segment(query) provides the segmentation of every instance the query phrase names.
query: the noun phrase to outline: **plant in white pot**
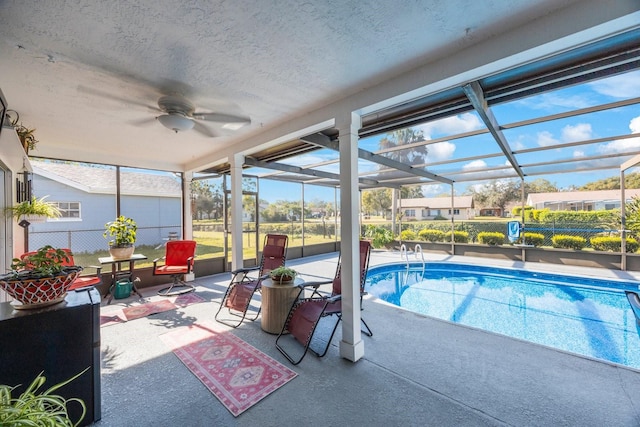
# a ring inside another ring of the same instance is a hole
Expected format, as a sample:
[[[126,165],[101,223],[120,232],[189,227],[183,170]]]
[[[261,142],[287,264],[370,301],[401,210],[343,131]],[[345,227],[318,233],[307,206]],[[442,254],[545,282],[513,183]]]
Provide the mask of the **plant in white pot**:
[[[102,235],[109,240],[109,252],[114,259],[127,259],[131,257],[135,249],[137,226],[136,222],[132,219],[121,215],[114,220],[105,224],[105,231]]]
[[[39,199],[35,196],[32,196],[30,200],[27,200],[15,205],[5,208],[19,221],[26,220],[31,223],[38,222],[42,222],[48,218],[57,218],[61,216],[61,212],[55,204],[44,200],[49,196],[45,196]]]
[[[64,300],[67,290],[83,269],[79,266],[68,266],[70,259],[65,250],[46,245],[34,252],[29,253],[20,258],[13,259],[10,272],[0,276],[0,287],[18,302],[14,304],[14,308],[21,309],[37,308],[55,304]]]

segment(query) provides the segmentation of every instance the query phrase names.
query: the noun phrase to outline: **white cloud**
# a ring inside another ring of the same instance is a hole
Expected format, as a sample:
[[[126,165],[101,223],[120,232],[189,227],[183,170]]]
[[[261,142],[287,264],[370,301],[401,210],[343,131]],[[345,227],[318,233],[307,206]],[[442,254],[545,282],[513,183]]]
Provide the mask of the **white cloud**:
[[[585,108],[593,105],[593,103],[586,97],[578,95],[568,96],[559,96],[556,94],[543,94],[536,97],[522,101],[523,104],[528,108],[536,110],[543,110],[552,109],[555,107],[563,107],[571,109],[576,109]]]
[[[483,125],[475,114],[469,113],[465,113],[459,115],[438,120],[418,126],[419,129],[423,131],[426,139],[432,139],[432,135],[445,134],[455,134],[483,128]]]
[[[562,138],[563,142],[568,142],[581,141],[591,139],[592,135],[592,129],[590,124],[586,123],[580,123],[574,126],[570,125],[565,126],[562,130]]]
[[[447,141],[443,141],[438,143],[427,146],[428,153],[427,157],[429,161],[433,161],[446,160],[451,158],[456,148],[455,144],[451,143]]]
[[[573,153],[573,157],[577,158],[581,157],[584,157],[585,155],[584,151],[579,150],[575,150]]]
[[[468,163],[462,166],[462,170],[466,170],[464,171],[470,170],[484,168],[488,165],[487,164],[484,160],[475,160],[473,161]]]
[[[603,144],[598,147],[598,152],[605,154],[610,154],[614,153],[640,149],[640,137],[626,139],[616,140],[609,143]],[[640,133],[640,116],[637,116],[630,121],[629,126],[631,133]]]
[[[551,133],[547,131],[537,132],[537,144],[544,147],[558,144],[560,142],[556,139],[555,139]]]
[[[437,196],[445,192],[446,192],[450,191],[448,187],[446,188],[443,187],[442,184],[438,184],[434,185],[425,185],[421,186],[421,187],[424,197],[432,197]]]
[[[623,98],[625,99],[640,96],[640,71],[634,71],[632,72],[603,79],[590,84],[591,87],[598,93],[616,98]]]

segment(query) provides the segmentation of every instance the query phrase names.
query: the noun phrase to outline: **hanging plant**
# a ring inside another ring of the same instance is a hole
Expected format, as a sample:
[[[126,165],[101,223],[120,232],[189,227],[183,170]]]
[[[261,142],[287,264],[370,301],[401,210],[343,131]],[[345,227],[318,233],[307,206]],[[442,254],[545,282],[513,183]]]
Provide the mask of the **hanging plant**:
[[[17,219],[37,217],[52,218],[58,218],[61,216],[61,212],[55,204],[44,200],[49,196],[45,196],[39,199],[34,196],[32,196],[31,200],[27,200],[16,205],[5,208]]]
[[[39,141],[35,137],[34,133],[36,129],[34,128],[29,128],[23,125],[22,122],[19,122],[19,114],[14,110],[8,110],[7,115],[9,118],[11,124],[14,128],[22,145],[24,150],[28,154],[30,150],[34,149]]]

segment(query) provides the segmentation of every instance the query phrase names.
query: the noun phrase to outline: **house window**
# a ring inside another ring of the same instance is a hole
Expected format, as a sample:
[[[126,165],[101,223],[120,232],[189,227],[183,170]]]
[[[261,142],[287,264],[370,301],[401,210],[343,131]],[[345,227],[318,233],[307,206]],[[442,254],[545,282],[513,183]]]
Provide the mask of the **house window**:
[[[429,211],[430,216],[440,216],[440,209],[432,209],[430,210]]]
[[[405,212],[407,217],[415,217],[415,209],[407,209]]]
[[[460,210],[458,209],[454,209],[453,211],[454,215],[458,215],[460,214]],[[451,210],[450,208],[448,212],[449,214],[450,216],[451,214]]]
[[[77,220],[81,219],[80,212],[80,202],[53,202],[61,212],[61,216],[57,220]]]

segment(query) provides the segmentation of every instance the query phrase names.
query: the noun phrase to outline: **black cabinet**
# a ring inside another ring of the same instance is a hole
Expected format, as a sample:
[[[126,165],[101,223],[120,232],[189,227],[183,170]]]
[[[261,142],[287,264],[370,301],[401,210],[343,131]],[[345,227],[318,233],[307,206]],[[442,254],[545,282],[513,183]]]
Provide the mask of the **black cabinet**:
[[[100,338],[100,296],[97,290],[91,288],[69,292],[64,302],[51,306],[34,310],[14,310],[10,303],[0,303],[0,384],[13,385],[24,385],[13,392],[17,395],[42,371],[47,380],[43,388],[45,390],[54,384],[61,382],[89,368],[85,373],[56,392],[66,398],[76,397],[83,400],[87,408],[87,413],[81,425],[87,425],[101,418]],[[69,408],[72,418],[76,420],[80,412],[78,407],[72,403]]]

